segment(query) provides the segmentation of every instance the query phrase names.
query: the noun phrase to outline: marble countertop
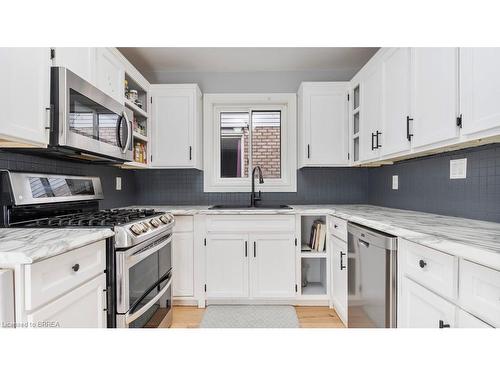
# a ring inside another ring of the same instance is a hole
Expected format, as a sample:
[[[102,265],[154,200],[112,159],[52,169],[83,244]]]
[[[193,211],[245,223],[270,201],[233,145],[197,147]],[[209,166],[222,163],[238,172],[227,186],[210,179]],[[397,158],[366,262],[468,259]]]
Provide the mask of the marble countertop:
[[[0,228],[0,264],[4,265],[21,264],[30,264],[50,257],[55,256],[80,247],[114,236],[114,232],[110,229],[96,228],[83,229],[67,228]]]
[[[226,209],[210,210],[208,206],[143,206],[171,212],[175,215],[187,215],[204,214],[208,215],[227,214],[317,214],[333,215],[351,222],[367,226],[413,242],[475,261],[482,262],[500,269],[500,223],[489,222],[456,217],[446,216],[414,211],[402,210],[370,205],[344,205],[323,204],[319,205],[292,205],[292,210],[277,209],[250,210],[246,209]]]

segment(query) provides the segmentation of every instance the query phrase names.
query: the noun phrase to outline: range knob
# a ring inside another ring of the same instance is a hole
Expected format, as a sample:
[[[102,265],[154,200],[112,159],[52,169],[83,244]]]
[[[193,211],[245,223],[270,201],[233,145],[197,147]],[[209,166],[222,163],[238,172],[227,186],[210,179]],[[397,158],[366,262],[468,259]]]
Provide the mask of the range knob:
[[[170,218],[168,214],[164,215],[161,215],[159,219],[165,224],[167,224],[171,222]]]
[[[154,218],[150,220],[149,223],[155,228],[159,227],[160,223],[158,220],[159,219]]]
[[[143,232],[143,228],[138,224],[135,224],[130,227],[130,231],[135,235],[139,235]]]

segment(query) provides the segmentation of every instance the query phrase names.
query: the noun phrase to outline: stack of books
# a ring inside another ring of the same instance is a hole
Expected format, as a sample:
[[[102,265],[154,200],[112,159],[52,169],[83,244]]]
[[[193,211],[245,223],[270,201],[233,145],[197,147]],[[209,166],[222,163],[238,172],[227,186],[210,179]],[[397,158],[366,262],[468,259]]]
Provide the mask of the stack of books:
[[[309,244],[308,244],[312,251],[317,251],[321,252],[325,251],[326,247],[326,224],[321,220],[316,220],[313,224],[311,230],[311,234]]]

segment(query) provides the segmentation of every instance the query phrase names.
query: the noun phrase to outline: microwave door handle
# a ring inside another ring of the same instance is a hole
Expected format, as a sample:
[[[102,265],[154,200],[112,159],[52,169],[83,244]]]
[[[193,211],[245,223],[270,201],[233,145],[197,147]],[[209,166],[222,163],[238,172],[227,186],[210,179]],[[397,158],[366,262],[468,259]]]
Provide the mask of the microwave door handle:
[[[122,153],[126,153],[130,146],[130,145],[132,138],[132,125],[128,118],[128,117],[125,111],[123,111],[123,118],[125,119],[127,126],[128,131],[127,136],[127,140],[125,145],[122,149]]]
[[[123,150],[123,147],[121,137],[121,125],[123,120],[123,116],[119,116],[117,120],[116,127],[116,133],[117,143],[120,149]]]
[[[141,316],[146,311],[160,299],[171,286],[172,281],[171,276],[169,280],[167,283],[160,291],[157,295],[141,308],[133,313],[127,313],[125,316],[125,320],[127,324],[129,324]],[[138,302],[136,303],[140,303],[142,301],[142,297]],[[144,299],[147,295],[147,294],[143,296]]]

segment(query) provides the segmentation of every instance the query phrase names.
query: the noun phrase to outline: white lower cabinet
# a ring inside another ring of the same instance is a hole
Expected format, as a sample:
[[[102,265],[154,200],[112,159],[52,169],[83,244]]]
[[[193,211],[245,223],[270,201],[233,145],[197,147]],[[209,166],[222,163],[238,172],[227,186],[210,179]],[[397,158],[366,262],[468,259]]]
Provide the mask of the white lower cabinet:
[[[248,234],[209,234],[206,239],[206,298],[243,298],[249,296],[249,281],[248,276],[249,272],[248,255]]]
[[[254,298],[258,299],[275,298],[287,298],[292,297],[296,294],[295,271],[295,238],[293,234],[247,233],[210,233],[206,239],[206,298],[224,298]]]
[[[457,310],[456,323],[456,327],[459,328],[491,328],[493,327],[465,311],[459,308]]]
[[[293,297],[295,294],[295,266],[294,237],[286,234],[258,234],[249,236],[253,247],[251,252],[250,263],[251,296],[256,298],[283,297]]]
[[[185,232],[183,233],[174,233],[173,236],[172,254],[173,274],[172,288],[173,297],[190,297],[194,295],[194,241],[192,232]]]
[[[98,276],[59,298],[36,310],[27,314],[27,321],[29,325],[33,327],[60,328],[106,328],[106,312],[105,308],[106,304],[106,278],[104,273]]]
[[[337,313],[343,322],[347,323],[347,293],[348,295],[347,286],[347,244],[334,236],[330,234],[330,242],[332,271],[332,299],[333,305]]]
[[[401,309],[402,315],[398,326],[404,328],[446,328],[455,326],[455,305],[449,302],[411,280],[403,276],[401,288],[402,287]]]

